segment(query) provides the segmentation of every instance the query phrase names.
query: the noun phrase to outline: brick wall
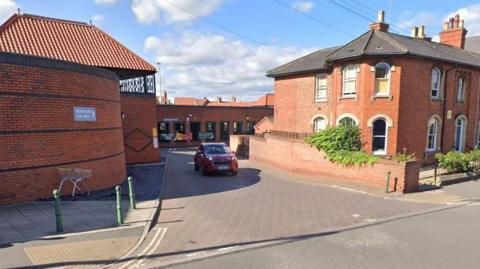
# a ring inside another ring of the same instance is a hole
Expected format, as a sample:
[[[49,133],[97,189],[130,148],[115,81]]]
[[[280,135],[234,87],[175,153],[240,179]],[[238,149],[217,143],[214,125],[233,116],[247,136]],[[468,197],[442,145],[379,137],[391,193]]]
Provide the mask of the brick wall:
[[[122,183],[126,176],[124,151],[120,117],[120,103],[118,89],[118,79],[115,74],[105,70],[66,62],[4,53],[0,54],[0,204],[22,202],[51,197],[52,190],[58,187],[60,179],[55,167],[75,167],[93,169],[93,176],[86,181],[91,190],[103,189]],[[76,122],[73,118],[73,110],[74,106],[95,107],[97,120],[93,122]],[[66,184],[63,194],[71,192],[71,184]]]
[[[144,163],[150,163],[159,162],[160,158],[160,153],[158,148],[154,148],[152,129],[157,127],[157,118],[156,101],[155,96],[145,95],[137,95],[121,94],[121,109],[125,119],[122,120],[124,140],[126,160],[127,164]]]
[[[267,134],[264,138],[250,137],[250,150],[249,155],[250,159],[267,163],[292,172],[322,177],[332,178],[360,183],[380,188],[385,188],[386,181],[385,176],[388,171],[391,172],[391,177],[389,189],[399,192],[417,192],[420,166],[419,162],[411,162],[398,164],[392,161],[384,160],[380,160],[374,165],[357,166],[347,167],[328,161],[325,157],[324,153],[306,144],[302,141],[275,137]]]

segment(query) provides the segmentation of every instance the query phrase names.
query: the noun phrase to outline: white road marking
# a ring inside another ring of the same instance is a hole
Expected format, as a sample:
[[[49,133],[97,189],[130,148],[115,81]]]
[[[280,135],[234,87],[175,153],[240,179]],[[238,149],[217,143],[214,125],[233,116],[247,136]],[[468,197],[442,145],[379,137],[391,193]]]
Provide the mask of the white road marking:
[[[361,215],[358,214],[353,214],[352,217],[357,218]]]
[[[191,257],[204,254],[207,252],[203,251],[199,251],[201,252],[189,253],[191,254],[186,254],[187,257]]]
[[[132,266],[137,266],[141,263],[142,263],[145,258],[149,256],[156,250],[163,239],[164,236],[166,232],[167,228],[155,228],[153,229],[157,229],[156,233],[152,240],[149,244],[136,258],[131,260],[122,266],[118,268],[121,269],[129,267],[131,263],[137,262]],[[141,257],[142,255],[143,257],[139,259],[138,257]]]
[[[335,185],[331,185],[331,187],[347,191],[359,193],[364,194],[368,194],[367,192],[354,189],[350,188],[343,187]]]
[[[80,235],[91,234],[105,232],[120,230],[126,229],[130,229],[138,227],[143,226],[143,225],[139,223],[137,224],[132,224],[128,226],[122,226],[111,228],[106,228],[97,230],[80,232],[67,233],[63,234],[59,234],[44,236],[43,236],[38,239],[47,239],[59,237],[68,237]]]
[[[233,246],[229,247],[226,247],[217,249],[217,251],[227,251],[231,249],[237,248],[237,246]]]
[[[365,219],[363,220],[367,222],[373,222],[377,220],[375,219],[369,218],[367,218]]]

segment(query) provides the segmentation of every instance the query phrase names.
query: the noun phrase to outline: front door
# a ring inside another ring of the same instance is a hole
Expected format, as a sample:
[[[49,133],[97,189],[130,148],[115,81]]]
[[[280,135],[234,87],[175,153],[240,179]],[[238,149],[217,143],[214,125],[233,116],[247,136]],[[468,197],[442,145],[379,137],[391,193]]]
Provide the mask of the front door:
[[[199,122],[192,122],[191,125],[192,141],[199,141],[200,139],[199,135],[201,126]]]

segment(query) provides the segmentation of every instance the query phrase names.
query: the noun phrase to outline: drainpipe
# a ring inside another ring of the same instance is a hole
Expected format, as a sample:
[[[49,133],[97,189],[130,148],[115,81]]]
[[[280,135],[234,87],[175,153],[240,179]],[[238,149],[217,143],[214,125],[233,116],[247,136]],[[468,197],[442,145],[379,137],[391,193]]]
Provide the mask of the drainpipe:
[[[478,88],[477,91],[477,100],[476,107],[475,124],[475,128],[476,128],[475,132],[474,143],[475,147],[477,147],[479,131],[478,124],[478,115],[480,99],[480,74],[477,79]]]
[[[447,81],[448,72],[449,72],[458,66],[456,65],[445,71],[445,75],[443,76],[442,77],[443,94],[444,92],[443,109],[442,124],[441,133],[441,138],[440,151],[443,151],[444,145],[444,136],[446,123],[447,111],[447,96],[448,98],[447,89],[447,85],[448,79]]]

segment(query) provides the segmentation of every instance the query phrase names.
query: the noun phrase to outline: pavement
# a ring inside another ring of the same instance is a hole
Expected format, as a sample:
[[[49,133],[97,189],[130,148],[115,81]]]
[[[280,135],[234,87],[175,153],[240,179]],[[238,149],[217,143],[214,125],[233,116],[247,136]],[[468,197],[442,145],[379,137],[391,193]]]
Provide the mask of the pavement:
[[[260,268],[264,269],[273,268],[333,268],[382,269],[386,268],[437,269],[448,269],[455,268],[474,269],[479,268],[480,260],[480,252],[478,246],[480,239],[478,228],[480,221],[480,204],[474,203],[463,206],[371,226],[308,238],[290,241],[286,243],[232,253],[176,265],[171,267],[176,269],[227,268]]]
[[[45,201],[6,206],[0,206],[0,268],[26,267],[33,266],[38,268],[56,266],[81,267],[93,267],[113,262],[135,246],[144,233],[145,227],[150,221],[157,204],[163,172],[163,164],[128,166],[127,173],[133,177],[137,203],[137,209],[133,210],[129,209],[128,196],[128,188],[126,181],[122,186],[122,204],[125,220],[123,225],[117,226],[114,188],[105,190],[93,192],[89,195],[79,196],[74,202],[68,197],[62,198],[61,205],[64,224],[64,233],[56,233],[55,219],[53,201]]]
[[[413,201],[404,201],[398,194],[385,195],[378,191],[370,192],[342,185],[338,182],[309,180],[305,178],[245,160],[240,161],[240,168],[237,176],[223,175],[203,176],[193,170],[193,151],[185,149],[178,149],[170,153],[160,216],[157,224],[139,251],[123,261],[117,268],[143,268],[165,266],[252,247],[265,245],[318,235],[325,231],[358,225],[366,225],[385,219],[433,210],[446,206],[446,203],[426,203],[419,199]]]

